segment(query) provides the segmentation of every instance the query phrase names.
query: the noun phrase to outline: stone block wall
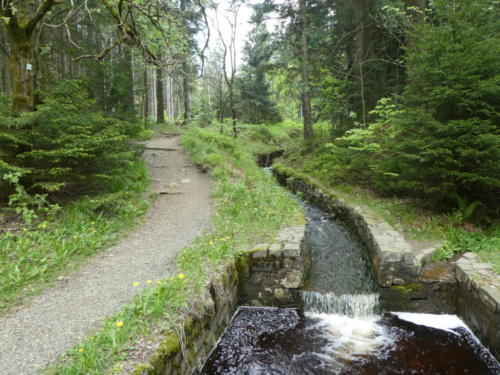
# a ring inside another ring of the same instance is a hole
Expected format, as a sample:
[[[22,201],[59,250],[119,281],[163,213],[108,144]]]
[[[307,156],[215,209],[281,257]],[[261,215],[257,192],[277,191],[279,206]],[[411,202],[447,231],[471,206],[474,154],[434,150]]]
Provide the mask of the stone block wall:
[[[490,265],[479,261],[473,253],[465,253],[456,263],[457,295],[457,314],[462,317],[472,331],[481,339],[482,343],[490,349],[497,359],[500,359],[500,275],[496,274]]]
[[[297,292],[303,286],[307,265],[307,251],[304,239],[305,225],[301,225],[283,228],[274,243],[258,245],[244,256],[244,260],[240,260],[240,273],[241,277],[240,288],[240,299],[243,304],[250,304],[256,306],[274,306],[281,307],[297,305]]]
[[[149,358],[149,362],[137,365],[133,375],[181,375],[194,374],[200,369],[228,323],[237,307],[239,278],[236,262],[233,261],[227,264],[217,280],[213,280],[205,292],[198,306],[192,306],[192,310],[197,312],[183,317],[175,330],[163,339],[157,351]]]
[[[212,280],[199,304],[191,308],[198,313],[183,317],[176,330],[164,338],[160,346],[147,363],[137,365],[133,375],[192,375],[198,372],[214,347],[239,304],[252,304],[281,307],[294,304],[297,291],[302,285],[304,279],[306,252],[304,242],[305,224],[281,228],[275,241],[257,246],[253,249],[243,253],[225,266],[216,280]]]

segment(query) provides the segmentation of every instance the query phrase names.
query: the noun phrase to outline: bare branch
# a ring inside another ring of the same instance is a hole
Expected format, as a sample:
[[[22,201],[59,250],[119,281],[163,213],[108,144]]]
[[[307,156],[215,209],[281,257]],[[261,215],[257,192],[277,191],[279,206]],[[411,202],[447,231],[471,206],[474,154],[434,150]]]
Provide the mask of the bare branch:
[[[51,9],[58,1],[54,0],[44,0],[39,6],[35,12],[35,13],[26,26],[26,31],[29,35],[30,34],[32,33],[36,26],[42,19]]]
[[[199,77],[202,77],[204,73],[205,56],[205,52],[208,47],[210,39],[211,34],[210,31],[210,27],[206,11],[206,7],[203,5],[201,1],[197,0],[193,1],[197,4],[201,11],[203,16],[207,32],[207,37],[205,41],[204,47],[203,47],[200,55],[201,59],[201,66],[200,73]]]
[[[94,59],[97,61],[101,61],[116,47],[123,42],[126,38],[126,36],[122,35],[122,37],[118,39],[113,42],[108,41],[107,45],[100,53],[96,55],[96,54],[83,55],[79,56],[72,60],[76,61],[74,62],[84,59]]]
[[[69,24],[65,24],[66,33],[69,41],[71,45],[72,45],[76,48],[81,51],[83,51],[83,48],[81,47],[73,40],[70,29],[68,25]]]

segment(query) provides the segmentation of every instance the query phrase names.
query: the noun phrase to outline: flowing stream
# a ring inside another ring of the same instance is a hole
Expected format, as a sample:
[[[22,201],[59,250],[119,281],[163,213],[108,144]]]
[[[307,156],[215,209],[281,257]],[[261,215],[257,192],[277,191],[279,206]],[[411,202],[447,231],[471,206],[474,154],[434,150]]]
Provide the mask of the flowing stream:
[[[500,365],[479,342],[462,321],[455,316],[405,313],[381,314],[376,282],[363,243],[345,227],[329,218],[325,212],[305,202],[304,209],[308,220],[307,239],[310,252],[311,266],[310,275],[301,293],[302,309],[288,309],[240,307],[229,324],[220,341],[206,362],[201,374],[206,375],[369,375],[396,374],[429,375],[448,374],[495,375],[500,374]]]

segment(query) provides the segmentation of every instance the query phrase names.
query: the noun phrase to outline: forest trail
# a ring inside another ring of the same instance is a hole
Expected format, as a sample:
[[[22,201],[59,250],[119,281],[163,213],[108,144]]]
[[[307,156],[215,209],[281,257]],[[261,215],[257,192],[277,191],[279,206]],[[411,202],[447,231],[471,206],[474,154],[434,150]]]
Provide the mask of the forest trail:
[[[55,285],[0,319],[0,375],[26,375],[36,373],[37,368],[55,361],[59,356],[100,325],[103,319],[116,311],[133,297],[139,289],[132,284],[138,281],[142,287],[146,285],[146,280],[168,277],[175,272],[173,258],[178,251],[188,245],[201,231],[209,228],[211,212],[210,197],[210,185],[208,176],[203,174],[188,160],[176,137],[169,138],[159,135],[146,144],[145,157],[153,178],[151,190],[161,193],[140,227],[111,248],[96,255],[77,271],[58,281]]]

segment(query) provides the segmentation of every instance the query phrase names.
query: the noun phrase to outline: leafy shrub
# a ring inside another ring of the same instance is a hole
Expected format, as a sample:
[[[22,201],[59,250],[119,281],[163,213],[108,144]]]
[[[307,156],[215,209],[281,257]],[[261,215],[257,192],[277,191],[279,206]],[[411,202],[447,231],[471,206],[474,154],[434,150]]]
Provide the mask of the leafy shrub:
[[[49,204],[46,194],[41,194],[29,195],[24,188],[19,182],[20,178],[23,175],[19,172],[14,172],[12,173],[7,173],[2,176],[2,180],[6,181],[13,185],[15,192],[9,196],[8,206],[8,210],[22,218],[23,222],[29,225],[35,219],[37,219],[40,213],[46,214],[55,212],[61,208],[55,204]]]

